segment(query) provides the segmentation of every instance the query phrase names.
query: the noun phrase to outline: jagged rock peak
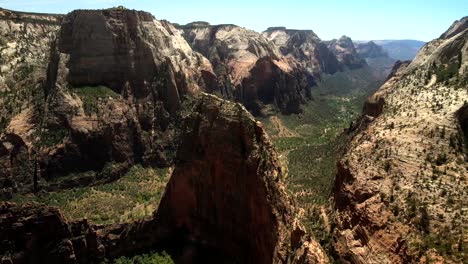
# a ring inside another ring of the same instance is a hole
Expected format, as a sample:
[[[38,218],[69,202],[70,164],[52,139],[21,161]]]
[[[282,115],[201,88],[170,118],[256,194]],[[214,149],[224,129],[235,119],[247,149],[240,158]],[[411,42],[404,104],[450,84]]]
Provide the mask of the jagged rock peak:
[[[202,27],[179,27],[186,39],[193,49],[205,55],[211,62],[218,77],[219,86],[214,92],[226,98],[242,102],[252,113],[259,114],[264,104],[275,104],[282,112],[289,113],[297,113],[299,108],[291,105],[298,105],[306,100],[308,95],[308,83],[298,66],[296,62],[288,60],[283,56],[276,45],[259,33],[234,25],[218,25]]]
[[[343,35],[337,40],[336,44],[339,45],[344,48],[354,48],[354,44],[351,38],[345,35]]]
[[[327,73],[332,74],[338,71],[340,67],[336,57],[312,30],[291,30],[284,27],[278,27],[274,28],[270,28],[261,34],[280,48],[282,54],[292,61],[296,62],[298,64],[314,79],[319,79],[322,73]]]

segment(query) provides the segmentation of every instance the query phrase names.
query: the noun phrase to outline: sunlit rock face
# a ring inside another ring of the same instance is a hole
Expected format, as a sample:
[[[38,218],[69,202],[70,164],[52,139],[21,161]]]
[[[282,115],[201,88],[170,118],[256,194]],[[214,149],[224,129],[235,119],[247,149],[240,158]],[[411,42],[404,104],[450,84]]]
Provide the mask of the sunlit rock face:
[[[439,263],[463,263],[463,227],[467,220],[462,205],[466,199],[467,178],[466,153],[466,101],[468,97],[468,40],[467,17],[455,22],[441,37],[426,44],[412,62],[397,63],[387,81],[366,103],[361,121],[342,158],[339,162],[334,194],[336,211],[335,249],[343,263],[407,263],[435,261]]]

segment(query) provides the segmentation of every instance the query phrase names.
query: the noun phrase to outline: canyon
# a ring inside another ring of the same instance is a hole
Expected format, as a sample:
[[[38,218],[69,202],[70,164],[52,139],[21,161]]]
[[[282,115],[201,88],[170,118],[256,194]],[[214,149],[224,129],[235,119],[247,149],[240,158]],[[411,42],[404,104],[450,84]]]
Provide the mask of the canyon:
[[[156,19],[151,13],[121,8],[100,10],[77,10],[65,15],[39,14],[0,10],[0,259],[6,263],[101,263],[150,252],[167,252],[175,263],[418,263],[440,262],[462,263],[464,256],[464,201],[466,194],[468,115],[467,17],[455,22],[440,38],[426,44],[412,61],[398,61],[376,41],[356,42],[345,36],[329,41],[321,40],[313,31],[272,27],[261,33],[231,24],[215,25],[200,21],[182,25]]]

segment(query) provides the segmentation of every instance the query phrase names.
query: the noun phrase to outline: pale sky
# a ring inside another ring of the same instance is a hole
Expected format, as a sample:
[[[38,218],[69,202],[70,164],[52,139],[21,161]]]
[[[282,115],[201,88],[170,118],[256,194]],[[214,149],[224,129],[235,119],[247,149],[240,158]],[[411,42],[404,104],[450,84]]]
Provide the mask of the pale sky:
[[[133,9],[149,11],[158,19],[165,19],[175,23],[184,24],[194,21],[206,21],[212,24],[235,24],[260,32],[271,26],[283,26],[296,29],[312,29],[321,38],[325,40],[337,38],[344,34],[355,40],[402,39],[414,39],[428,41],[438,37],[456,20],[468,15],[468,0],[336,0],[332,1],[304,0],[291,0],[287,1],[271,0],[239,0],[235,1],[217,0],[80,0],[0,0],[0,7],[14,10],[47,13],[67,13],[75,9],[98,9],[121,5]]]

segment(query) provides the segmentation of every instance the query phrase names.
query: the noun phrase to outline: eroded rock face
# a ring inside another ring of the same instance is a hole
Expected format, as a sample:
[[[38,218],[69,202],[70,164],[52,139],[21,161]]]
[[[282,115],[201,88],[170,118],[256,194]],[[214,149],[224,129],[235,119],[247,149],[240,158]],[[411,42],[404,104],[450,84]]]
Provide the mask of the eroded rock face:
[[[23,109],[8,120],[5,132],[21,139],[25,149],[24,154],[32,165],[19,173],[15,170],[6,169],[0,176],[2,184],[17,186],[19,191],[28,192],[42,188],[53,190],[108,181],[120,177],[132,164],[139,163],[156,166],[169,166],[175,151],[176,119],[184,96],[191,96],[218,82],[209,61],[200,54],[193,51],[179,32],[169,22],[156,20],[151,14],[132,10],[109,9],[105,10],[80,10],[72,12],[65,17],[56,41],[51,43],[48,67],[46,75],[34,88]],[[0,160],[8,160],[17,154],[4,150]],[[5,137],[1,140],[7,148],[15,143]]]
[[[335,248],[343,263],[424,263],[435,260],[439,263],[463,263],[463,227],[466,220],[462,205],[466,198],[467,175],[466,156],[462,146],[464,122],[460,120],[468,93],[466,82],[468,62],[468,30],[458,21],[442,37],[425,45],[412,63],[404,62],[396,66],[386,83],[369,100],[364,111],[365,124],[358,128],[338,166],[338,171],[335,184],[335,203],[336,213]]]
[[[0,8],[0,91],[2,95],[0,97],[0,135],[5,129],[12,118],[30,105],[30,97],[34,96],[38,83],[42,83],[45,78],[45,71],[49,58],[49,50],[50,44],[54,39],[60,28],[60,24],[63,17],[64,16],[16,12]]]
[[[187,243],[194,243],[210,249],[223,257],[220,261],[233,260],[243,263],[285,263],[294,257],[288,251],[294,251],[304,246],[304,232],[292,239],[294,229],[297,224],[295,218],[295,208],[289,199],[281,182],[282,174],[276,153],[263,129],[241,105],[225,101],[205,93],[193,106],[184,123],[187,130],[184,134],[182,144],[178,151],[176,167],[155,217],[163,227],[167,237],[176,238]],[[303,258],[310,261],[314,257],[320,262],[327,262],[326,257],[315,243],[315,251],[307,251],[312,256]]]
[[[0,203],[0,259],[5,263],[96,263],[104,258],[104,249],[97,238],[95,228],[84,221],[69,224],[65,220],[61,213],[56,209],[37,204],[31,204],[17,205],[13,203]]]
[[[71,86],[79,87],[88,85],[105,85],[118,92],[122,91],[128,81],[133,95],[140,98],[148,96],[150,87],[156,77],[167,77],[173,81],[176,95],[181,95],[187,92],[199,90],[198,81],[202,81],[199,69],[210,71],[212,67],[205,58],[192,50],[171,24],[166,21],[157,21],[150,13],[127,10],[112,10],[76,11],[71,13],[66,17],[62,26],[58,46],[59,53],[69,54],[68,67],[69,72],[66,79]]]
[[[254,114],[259,114],[265,104],[274,104],[284,113],[297,113],[301,110],[290,105],[299,104],[308,99],[309,86],[313,85],[314,79],[307,77],[297,63],[284,57],[275,45],[260,34],[234,25],[220,25],[212,26],[207,23],[198,22],[179,27],[194,50],[200,52],[210,60],[218,77],[219,85],[215,92],[226,98],[233,99],[242,103]],[[265,78],[265,76],[271,76],[269,91],[265,91],[267,87],[263,83],[259,84],[256,80]]]
[[[338,60],[342,66],[350,69],[354,69],[363,67],[367,63],[359,55],[356,50],[355,46],[350,38],[346,36],[342,36],[339,40],[334,39],[328,43],[328,47],[336,56]]]
[[[99,263],[104,257],[112,259],[121,256],[154,249],[167,250],[178,263],[228,263],[233,260],[243,263],[328,263],[328,259],[319,244],[304,232],[296,216],[297,209],[286,193],[282,180],[282,173],[276,153],[262,127],[242,105],[223,100],[208,94],[203,94],[184,106],[182,143],[178,150],[175,169],[159,207],[153,218],[132,223],[103,226],[95,226],[83,221],[67,223],[58,210],[35,204],[17,205],[10,203],[0,203],[0,244],[0,257],[15,263],[26,261],[33,263]],[[13,244],[7,241],[18,241]]]
[[[340,70],[339,62],[336,57],[312,30],[299,30],[287,29],[283,27],[276,27],[274,28],[270,28],[264,32],[262,35],[279,47],[283,55],[288,57],[293,60],[297,61],[311,76],[318,78],[322,73],[333,74]]]
[[[406,67],[410,64],[410,61],[400,62],[402,61],[397,61],[394,65],[390,74],[388,75],[386,83],[375,93],[367,99],[364,105],[363,110],[363,115],[374,117],[378,117],[383,111],[385,103],[385,97],[387,90],[391,88],[395,83],[400,80],[401,75]]]

